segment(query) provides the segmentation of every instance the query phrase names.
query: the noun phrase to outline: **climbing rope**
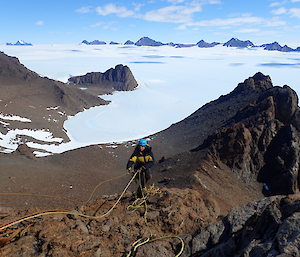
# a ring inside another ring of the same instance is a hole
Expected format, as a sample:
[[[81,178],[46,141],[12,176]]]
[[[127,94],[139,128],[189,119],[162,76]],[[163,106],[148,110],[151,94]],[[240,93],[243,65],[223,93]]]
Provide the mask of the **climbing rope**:
[[[71,215],[75,215],[90,219],[96,220],[104,217],[108,215],[116,206],[120,201],[123,196],[137,175],[139,173],[139,184],[142,193],[142,197],[140,198],[137,197],[133,204],[129,205],[126,209],[133,212],[137,210],[143,206],[145,207],[144,220],[147,227],[151,236],[138,239],[137,241],[132,244],[132,250],[128,253],[127,257],[133,256],[137,251],[140,246],[160,240],[169,239],[174,238],[180,240],[181,244],[181,249],[175,257],[179,257],[182,253],[184,249],[184,241],[180,237],[176,236],[163,236],[155,239],[151,239],[153,235],[147,221],[147,212],[148,208],[147,205],[147,201],[148,197],[152,196],[158,193],[160,189],[153,185],[148,188],[142,188],[141,177],[141,172],[139,169],[132,177],[125,187],[123,191],[120,196],[112,207],[105,213],[101,215],[95,216],[91,216],[83,214],[65,211],[50,211],[33,214],[26,216],[10,222],[4,225],[0,226],[0,231],[25,221],[35,218],[47,215],[60,214]],[[0,193],[0,195],[20,195],[33,196],[48,197],[64,199],[70,201],[78,203],[83,203],[68,198],[56,196],[44,195],[27,194],[19,193]],[[104,183],[119,178],[127,174],[124,174],[119,176],[105,181],[98,184],[94,189],[91,194],[89,198],[85,203],[88,203],[91,199],[96,189]]]
[[[119,202],[123,196],[134,179],[136,175],[137,174],[135,174],[128,183],[124,189],[122,193],[114,205],[105,213],[101,215],[97,216],[91,216],[83,214],[71,212],[63,211],[50,211],[34,214],[29,215],[13,221],[4,225],[0,227],[0,231],[12,226],[20,223],[27,220],[43,216],[47,215],[58,214],[75,215],[90,219],[99,219],[104,217],[108,215],[116,206]],[[90,200],[89,198],[88,202]]]
[[[10,196],[30,196],[39,197],[52,198],[61,199],[79,204],[87,204],[91,199],[97,188],[101,185],[108,182],[122,177],[128,174],[122,174],[122,175],[106,180],[100,183],[95,187],[87,201],[83,202],[82,201],[78,201],[68,198],[60,196],[46,195],[35,194],[25,193],[0,193],[0,197],[1,195]]]
[[[141,198],[137,197],[135,201],[130,205],[126,209],[129,210],[133,212],[137,210],[143,206],[145,207],[144,220],[145,224],[147,227],[150,234],[150,236],[148,237],[144,237],[139,239],[133,243],[131,248],[132,250],[128,253],[126,257],[136,256],[135,255],[135,254],[140,246],[153,242],[161,240],[175,238],[180,240],[181,244],[181,248],[179,252],[175,257],[179,257],[182,253],[184,249],[184,242],[180,237],[176,236],[164,236],[154,239],[150,239],[154,236],[148,224],[147,219],[147,214],[148,210],[147,199],[152,196],[158,193],[159,192],[159,188],[154,186],[154,184],[148,187],[142,188],[142,187],[141,178],[141,171],[137,172],[135,173],[139,173],[139,186],[142,190],[141,189],[142,196]],[[144,177],[144,182],[145,180],[145,173],[143,173]]]

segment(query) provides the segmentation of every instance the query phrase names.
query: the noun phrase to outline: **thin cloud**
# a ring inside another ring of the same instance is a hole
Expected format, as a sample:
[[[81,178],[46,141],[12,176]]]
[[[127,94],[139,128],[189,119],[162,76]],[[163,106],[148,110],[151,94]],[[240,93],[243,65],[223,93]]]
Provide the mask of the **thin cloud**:
[[[35,25],[44,25],[44,21],[39,21],[35,23],[37,24]]]
[[[264,20],[263,25],[269,27],[275,27],[284,26],[286,25],[286,21],[283,21],[281,20],[277,17],[273,17],[272,19],[268,19]]]
[[[291,0],[292,3],[299,2],[300,2],[300,0]]]
[[[137,12],[139,12],[142,6],[144,6],[144,4],[140,4],[139,2],[139,4],[133,3],[134,7],[135,6],[134,10]]]
[[[114,4],[110,3],[102,7],[100,6],[96,8],[96,12],[101,15],[105,16],[111,14],[115,14],[119,17],[123,18],[127,17],[132,16],[136,13],[130,10],[129,10],[125,7],[124,6],[118,7]]]
[[[280,7],[280,8],[276,10],[273,10],[270,12],[276,15],[280,15],[283,14],[287,12],[287,9],[283,7]]]
[[[291,14],[291,18],[292,17],[300,18],[300,8],[293,8],[289,10],[289,13]]]
[[[246,28],[244,29],[242,29],[234,31],[234,32],[239,33],[256,33],[260,31],[259,29],[255,29],[247,28],[249,29]]]
[[[186,0],[167,0],[167,2],[169,2],[173,4],[177,4],[182,3]]]
[[[196,6],[192,6],[194,7],[188,6],[168,6],[157,10],[153,10],[148,12],[144,15],[142,16],[144,20],[150,21],[163,22],[182,23],[191,22],[194,13],[202,11],[202,9],[200,5]]]
[[[260,17],[256,17],[246,16],[247,17],[242,17],[223,19],[203,20],[204,21],[194,22],[187,25],[198,26],[207,27],[209,26],[214,27],[219,26],[217,27],[232,26],[239,26],[247,24],[255,25],[262,24],[265,20],[265,19]]]
[[[92,6],[85,6],[87,7],[82,7],[76,10],[75,11],[75,12],[82,13],[87,13],[91,12],[91,10]]]
[[[186,23],[181,25],[176,29],[184,29],[188,26],[201,27],[210,27],[227,28],[242,26],[252,26],[259,25],[267,27],[285,26],[286,22],[282,21],[277,17],[270,19],[266,19],[261,17],[243,16],[241,17],[230,18],[224,19],[202,20],[202,21]],[[250,29],[252,28],[248,28],[246,29]]]
[[[94,27],[98,27],[104,24],[103,22],[100,22],[96,23],[92,25],[89,25],[94,28]]]
[[[287,1],[285,0],[286,1],[278,2],[274,2],[270,4],[270,7],[281,6],[285,4],[286,4]]]

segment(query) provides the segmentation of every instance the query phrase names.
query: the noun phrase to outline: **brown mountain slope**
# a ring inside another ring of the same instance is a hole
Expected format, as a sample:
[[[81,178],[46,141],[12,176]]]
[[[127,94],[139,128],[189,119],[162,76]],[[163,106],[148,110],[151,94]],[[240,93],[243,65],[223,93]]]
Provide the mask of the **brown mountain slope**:
[[[15,115],[30,119],[32,122],[23,123],[11,121],[9,127],[11,129],[19,128],[38,129],[48,129],[53,133],[55,137],[61,137],[68,141],[68,139],[63,131],[63,123],[67,118],[68,115],[74,115],[78,112],[96,105],[108,104],[105,101],[93,95],[88,94],[81,90],[76,88],[72,88],[65,84],[45,77],[41,77],[34,72],[29,70],[21,64],[17,58],[10,57],[1,52],[0,55],[0,93],[1,97],[0,108],[1,112],[4,116]],[[7,131],[3,125],[0,125],[3,132]]]
[[[150,228],[156,236],[164,234],[194,233],[208,224],[225,216],[232,207],[263,198],[263,182],[271,187],[264,193],[275,194],[277,190],[297,190],[299,159],[297,143],[299,139],[299,114],[298,99],[294,91],[288,87],[273,87],[270,77],[258,73],[239,84],[231,93],[205,105],[183,121],[157,134],[151,136],[149,141],[156,157],[156,162],[152,170],[153,178],[150,182],[162,188],[158,195],[148,201]],[[77,211],[91,215],[95,215],[108,208],[117,197],[99,198],[104,194],[120,194],[131,176],[125,175],[115,180],[112,180],[98,188],[89,204],[84,204],[95,187],[102,181],[124,175],[126,162],[134,148],[134,142],[128,142],[113,148],[109,145],[91,146],[44,158],[34,158],[26,148],[9,155],[0,155],[3,165],[1,187],[8,193],[12,192],[54,195],[79,200],[82,204],[44,197],[1,195],[1,205],[8,208],[19,207],[23,209],[37,207],[44,209],[60,207],[64,209],[77,207]],[[114,212],[105,220],[94,221],[84,218],[73,218],[71,214],[30,221],[21,227],[25,228],[29,225],[27,236],[16,237],[16,242],[7,242],[5,252],[19,254],[26,244],[26,254],[32,254],[82,256],[97,256],[105,254],[109,256],[123,256],[130,251],[130,245],[136,240],[148,234],[149,227],[144,222],[145,208],[131,215],[126,209],[134,200],[134,196],[129,192]],[[146,253],[152,256],[174,256],[179,250],[179,244],[173,241],[168,243],[157,242],[153,245],[147,245],[135,255],[142,256]],[[3,219],[3,224],[24,214],[32,213],[32,208],[29,212],[14,212],[8,217]],[[285,178],[285,187],[279,187],[281,178]],[[135,191],[137,185],[133,183],[128,191]],[[54,238],[55,233],[62,236],[58,239]]]

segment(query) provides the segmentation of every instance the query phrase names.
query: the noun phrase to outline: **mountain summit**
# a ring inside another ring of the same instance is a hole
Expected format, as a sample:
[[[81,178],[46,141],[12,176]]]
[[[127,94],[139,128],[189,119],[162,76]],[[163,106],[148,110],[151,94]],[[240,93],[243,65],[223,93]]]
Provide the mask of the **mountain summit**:
[[[6,43],[6,45],[12,45],[27,46],[32,46],[32,44],[30,43],[28,43],[22,40],[18,40],[15,44],[11,43]]]

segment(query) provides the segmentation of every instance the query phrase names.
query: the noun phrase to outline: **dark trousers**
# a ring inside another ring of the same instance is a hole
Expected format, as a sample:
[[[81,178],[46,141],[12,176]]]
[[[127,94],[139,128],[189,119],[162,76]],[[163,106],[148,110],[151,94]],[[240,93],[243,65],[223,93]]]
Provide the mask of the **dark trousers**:
[[[144,170],[146,171],[142,171],[138,173],[136,178],[138,182],[137,196],[138,198],[142,198],[143,196],[142,190],[146,185],[150,177],[150,174],[149,169]]]

